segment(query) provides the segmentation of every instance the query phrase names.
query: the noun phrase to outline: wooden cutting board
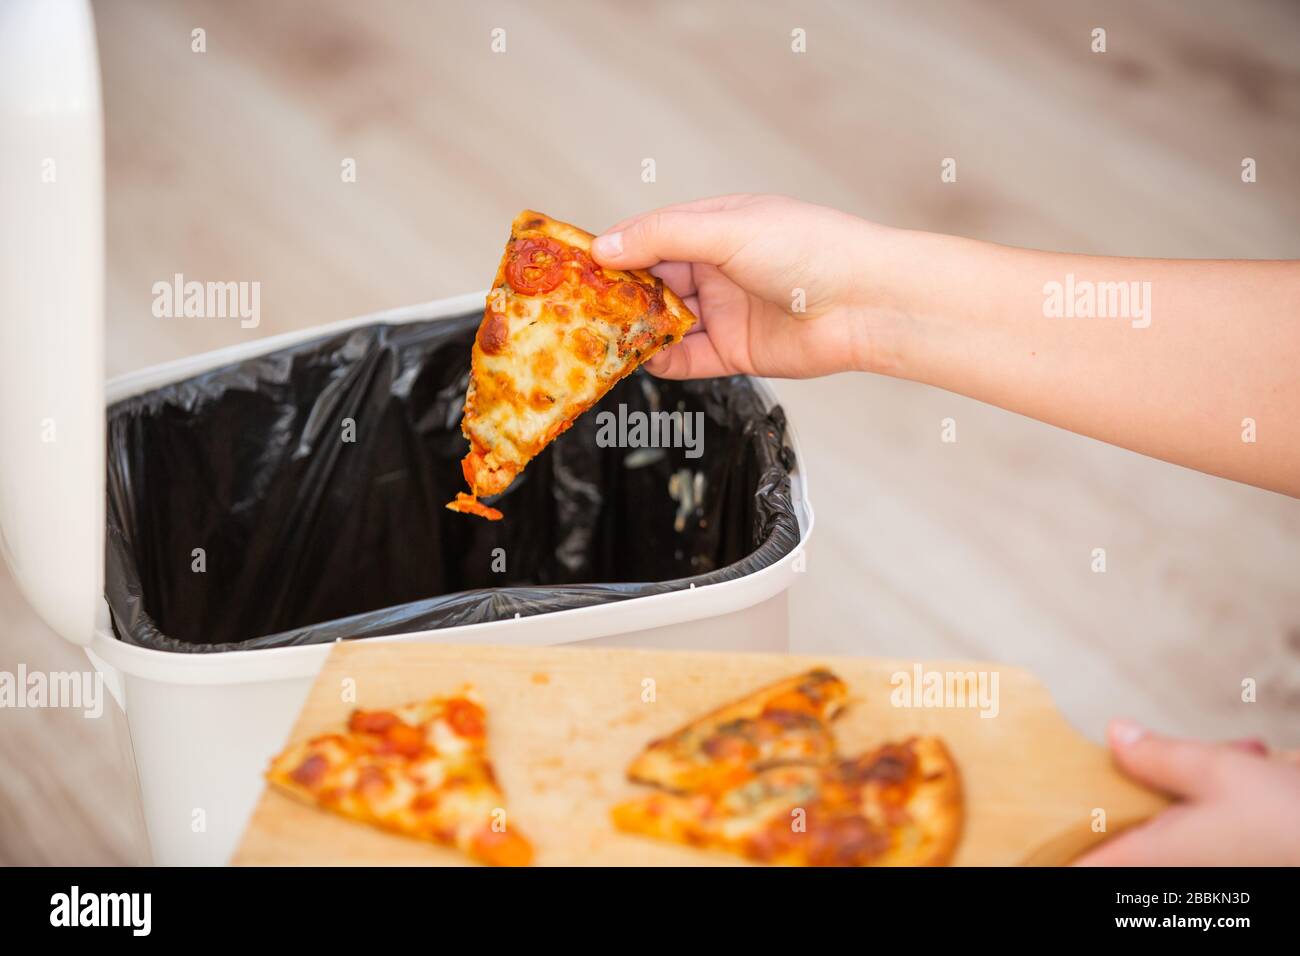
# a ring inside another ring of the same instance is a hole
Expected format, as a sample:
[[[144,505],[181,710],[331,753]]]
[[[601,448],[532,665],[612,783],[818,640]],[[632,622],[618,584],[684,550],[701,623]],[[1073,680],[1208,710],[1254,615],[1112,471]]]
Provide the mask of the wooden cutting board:
[[[911,735],[940,735],[962,771],[967,825],[954,862],[959,865],[1057,864],[1162,808],[1166,801],[1121,777],[1104,749],[1082,738],[1059,714],[1045,689],[1024,670],[997,664],[602,649],[339,643],[325,664],[290,737],[294,741],[342,727],[353,708],[385,708],[457,690],[468,681],[478,688],[488,710],[488,749],[505,792],[509,819],[535,842],[538,865],[724,865],[739,862],[726,854],[696,850],[620,833],[609,822],[609,807],[646,789],[625,781],[624,769],[647,742],[767,683],[818,666],[828,667],[848,683],[851,704],[833,726],[842,753],[851,754]],[[356,824],[269,790],[263,794],[232,862],[241,865],[384,864],[466,865],[460,853]],[[918,666],[922,676],[985,672],[988,692],[996,675],[996,716],[982,717],[979,705],[969,706],[896,706],[890,696],[903,693],[903,673],[914,684]],[[1105,813],[1106,832],[1093,832],[1098,812]]]

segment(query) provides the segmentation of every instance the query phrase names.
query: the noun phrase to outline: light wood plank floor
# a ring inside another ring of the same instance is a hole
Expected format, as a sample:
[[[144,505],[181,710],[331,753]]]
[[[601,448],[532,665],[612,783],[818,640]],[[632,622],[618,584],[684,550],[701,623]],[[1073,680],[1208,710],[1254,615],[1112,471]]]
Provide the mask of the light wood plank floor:
[[[494,269],[507,221],[526,205],[596,229],[643,207],[725,191],[781,191],[895,224],[1041,247],[1148,256],[1300,257],[1300,7],[1288,2],[916,2],[516,3],[101,0],[97,5],[108,135],[108,372],[112,374],[260,336],[483,287]],[[1300,745],[1300,502],[1181,470],[921,386],[862,376],[779,384],[803,442],[819,523],[807,573],[792,593],[799,651],[996,659],[1025,665],[1043,678],[1074,722],[1096,736],[1108,715],[1126,712],[1171,731],[1208,735],[1261,734],[1279,744]],[[0,863],[108,863],[146,860],[131,778],[113,720],[89,721],[62,711],[0,711]],[[152,319],[150,285],[180,272],[191,278],[260,280],[263,324]],[[5,571],[0,574],[0,670],[78,668],[81,659],[34,618]],[[939,183],[942,158],[958,158],[959,183]],[[1107,548],[1109,573],[1090,573],[1091,548]],[[1259,680],[1259,702],[1240,703],[1241,678]],[[853,418],[853,442],[836,441],[828,425]],[[1240,182],[1241,157],[1258,160],[1259,182]],[[958,443],[939,442],[942,418],[958,420]],[[1107,29],[1108,53],[1089,52],[1094,26]],[[790,52],[793,28],[807,30],[807,54]],[[206,30],[207,53],[190,52],[192,29]],[[490,31],[506,30],[507,52],[491,53]],[[356,159],[357,182],[341,182],[340,163]],[[656,160],[657,182],[641,182],[642,159]]]

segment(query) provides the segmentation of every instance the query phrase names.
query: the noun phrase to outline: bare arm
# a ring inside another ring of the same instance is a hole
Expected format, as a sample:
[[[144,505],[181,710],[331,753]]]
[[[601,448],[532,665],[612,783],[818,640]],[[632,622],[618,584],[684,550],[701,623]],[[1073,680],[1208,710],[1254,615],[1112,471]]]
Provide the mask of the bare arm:
[[[942,235],[896,230],[781,197],[744,197],[714,199],[636,218],[616,226],[624,251],[596,256],[611,266],[654,265],[679,292],[690,296],[704,328],[653,362],[651,370],[674,378],[736,373],[797,377],[854,369],[901,376],[943,388],[1166,461],[1300,497],[1300,262],[1123,259],[1031,251]],[[806,311],[799,311],[797,292],[803,291]]]

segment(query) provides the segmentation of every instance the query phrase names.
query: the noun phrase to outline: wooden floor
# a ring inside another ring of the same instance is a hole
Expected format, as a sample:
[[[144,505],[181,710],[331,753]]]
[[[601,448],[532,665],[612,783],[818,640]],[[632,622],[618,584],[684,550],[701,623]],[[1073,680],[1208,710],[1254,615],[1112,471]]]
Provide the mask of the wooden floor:
[[[262,336],[486,286],[510,217],[526,205],[596,229],[641,208],[721,191],[781,191],[891,223],[1039,247],[1148,256],[1300,257],[1300,6],[1287,2],[825,2],[535,3],[106,0],[96,3],[108,136],[108,374]],[[807,573],[792,593],[799,651],[996,659],[1026,666],[1042,677],[1076,724],[1095,737],[1109,714],[1130,714],[1169,731],[1216,736],[1260,734],[1280,744],[1300,745],[1300,502],[1161,464],[918,385],[863,376],[778,384],[803,445],[818,522]],[[148,859],[117,723],[47,710],[0,712],[0,863],[108,863]],[[189,278],[261,281],[263,323],[253,331],[227,321],[153,319],[150,286],[179,272]],[[85,661],[37,620],[0,571],[0,670],[77,668]],[[958,443],[939,442],[940,420],[957,419]],[[938,164],[957,158],[958,183],[941,184]],[[1092,548],[1107,548],[1108,573],[1090,572]],[[1258,183],[1240,182],[1244,156],[1258,160]],[[1258,703],[1240,702],[1243,678],[1259,681]],[[1090,32],[1106,28],[1108,53],[1090,53]],[[790,52],[792,29],[807,30],[807,53]],[[853,417],[852,443],[833,440],[846,415]],[[206,30],[207,53],[190,52],[193,29]],[[506,53],[490,51],[493,28],[505,29]],[[655,159],[657,182],[641,181],[642,159]],[[341,181],[344,159],[356,160],[356,183]]]

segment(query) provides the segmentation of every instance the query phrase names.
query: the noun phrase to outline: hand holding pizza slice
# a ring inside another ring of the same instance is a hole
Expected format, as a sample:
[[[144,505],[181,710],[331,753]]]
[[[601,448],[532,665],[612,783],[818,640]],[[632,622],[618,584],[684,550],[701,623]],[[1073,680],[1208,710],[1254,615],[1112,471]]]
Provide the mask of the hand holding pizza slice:
[[[598,266],[590,256],[592,234],[528,209],[516,217],[472,350],[471,375],[461,428],[471,447],[461,466],[471,492],[458,494],[446,507],[498,521],[503,515],[477,499],[504,492],[529,461],[607,393],[614,384],[667,345],[680,340],[697,319],[676,295],[647,270],[617,271]]]

